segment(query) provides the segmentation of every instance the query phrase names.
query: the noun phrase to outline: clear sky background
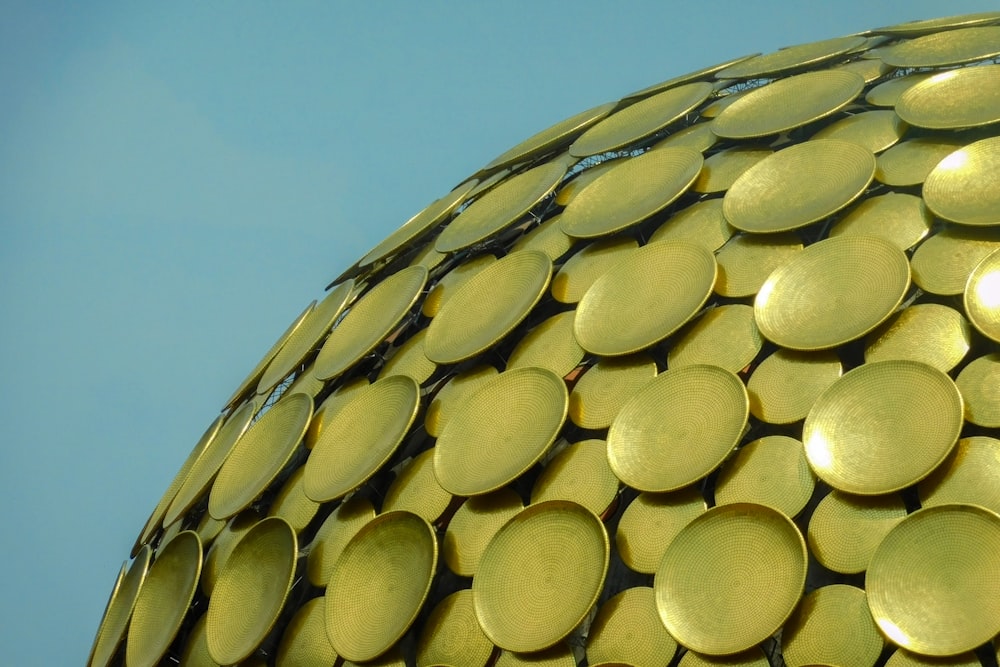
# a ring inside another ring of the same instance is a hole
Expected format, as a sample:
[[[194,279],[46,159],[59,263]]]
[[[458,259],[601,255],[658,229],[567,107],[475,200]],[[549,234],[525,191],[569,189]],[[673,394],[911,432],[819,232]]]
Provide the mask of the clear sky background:
[[[279,2],[57,3],[6,0],[0,4],[0,281],[0,507],[3,511],[0,612],[4,665],[74,665],[84,661],[119,567],[146,518],[194,444],[241,380],[289,323],[334,277],[410,216],[518,141],[570,115],[659,81],[727,59],[913,19],[998,9],[996,0],[914,0],[647,2]]]

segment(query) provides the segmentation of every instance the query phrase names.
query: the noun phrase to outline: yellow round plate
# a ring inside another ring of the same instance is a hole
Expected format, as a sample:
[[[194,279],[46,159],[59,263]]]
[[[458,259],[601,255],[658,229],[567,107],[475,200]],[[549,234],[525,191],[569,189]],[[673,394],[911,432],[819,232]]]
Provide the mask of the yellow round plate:
[[[102,616],[93,640],[86,664],[89,667],[96,664],[94,659],[98,644],[105,627],[108,621],[108,613],[117,595],[127,570],[127,562],[123,562],[120,568],[114,584],[105,606]],[[136,551],[137,554],[141,546]]]
[[[434,457],[434,473],[441,486],[453,495],[464,496],[484,494],[500,488],[518,477],[539,461],[556,437],[565,419],[568,405],[568,391],[562,378],[543,368],[527,367],[503,372],[469,395],[443,429],[437,441]]]
[[[910,270],[906,255],[888,241],[875,236],[844,236],[824,240],[809,246],[782,267],[773,272],[757,294],[754,305],[757,326],[765,337],[781,346],[797,350],[818,350],[832,348],[865,335],[887,319],[902,301],[910,282]]]
[[[430,361],[441,364],[453,364],[470,358],[486,350],[512,331],[528,314],[548,288],[552,270],[552,261],[540,251],[525,250],[512,253],[485,268],[458,289],[430,322],[423,350]]]
[[[250,427],[237,441],[218,472],[209,497],[209,513],[216,519],[225,519],[244,509],[269,485],[288,462],[304,435],[313,412],[313,402],[310,396],[302,393],[295,393],[281,398]]]
[[[742,139],[762,137],[796,128],[834,113],[851,103],[862,91],[865,85],[864,79],[853,71],[823,70],[787,77],[750,91],[721,111],[714,121],[712,131],[721,138]]]
[[[930,32],[995,23],[1000,21],[1000,12],[993,11],[918,20],[903,23],[876,29],[870,32],[878,34],[886,34],[902,36],[916,36]]]
[[[718,143],[718,138],[711,130],[711,121],[698,123],[677,130],[652,146],[654,150],[662,148],[675,147],[687,147],[702,153]]]
[[[726,192],[723,203],[723,212],[728,222],[736,228],[755,233],[771,233],[793,230],[823,219],[846,206],[862,194],[874,177],[876,162],[870,150],[854,143],[831,139],[819,139],[794,145],[766,157],[743,172]]]
[[[777,74],[810,66],[814,66],[857,48],[865,43],[865,37],[855,35],[790,46],[776,51],[744,60],[715,73],[716,79],[744,79],[761,78],[767,76],[772,77]]]
[[[714,366],[694,365],[665,371],[648,383],[628,401],[615,418],[608,432],[608,457],[612,470],[625,484],[643,491],[663,492],[682,488],[706,476],[719,466],[740,439],[748,417],[748,399],[744,383],[733,373]]]
[[[593,439],[569,445],[550,460],[536,479],[531,492],[531,504],[551,500],[565,500],[580,504],[599,517],[608,509],[618,492],[619,481],[608,465],[606,441]]]
[[[557,214],[549,218],[536,227],[530,230],[511,247],[512,252],[523,250],[536,250],[544,253],[554,262],[570,250],[574,241],[561,230],[561,216]]]
[[[749,504],[735,504],[715,507],[695,519],[679,532],[667,548],[654,579],[657,609],[668,632],[687,648],[710,655],[730,655],[750,648],[773,634],[792,613],[804,590],[807,561],[806,545],[795,524],[780,512],[764,506]]]
[[[553,278],[551,292],[556,301],[569,304],[578,302],[595,281],[638,248],[637,242],[633,238],[624,237],[622,238],[596,242],[588,245],[568,259]]]
[[[718,152],[705,160],[703,168],[691,188],[694,192],[705,193],[713,193],[725,191],[748,169],[773,153],[769,147],[749,146],[738,146]]]
[[[438,224],[442,222],[469,197],[476,182],[469,181],[430,204],[393,232],[365,255],[359,263],[362,266],[367,266],[411,247]]]
[[[1000,406],[995,398],[1000,394],[1000,354],[992,353],[973,360],[961,371],[956,380],[956,384],[962,394],[965,407],[965,419],[970,423],[990,428],[1000,427]]]
[[[704,118],[714,119],[718,117],[722,112],[737,101],[741,99],[757,88],[749,88],[741,90],[731,88],[720,91],[712,102],[702,108],[700,114]],[[716,142],[720,139],[716,136]]]
[[[918,494],[924,507],[953,503],[967,503],[981,506],[1000,514],[1000,470],[1000,440],[985,436],[975,436],[961,439],[948,459],[918,485]]]
[[[213,660],[224,665],[240,662],[250,655],[271,630],[283,607],[294,577],[297,554],[297,542],[294,530],[281,518],[271,517],[258,522],[238,543],[223,567],[208,603],[206,633],[208,650]]]
[[[640,248],[631,253],[611,271],[596,279],[579,302],[574,329],[577,340],[586,351],[603,356],[619,356],[639,351],[666,338],[694,316],[710,295],[716,278],[716,264],[714,256],[702,247],[683,241],[663,241]],[[671,299],[664,299],[663,294],[671,294]]]
[[[507,487],[491,494],[469,498],[459,508],[449,522],[442,545],[443,557],[448,567],[456,574],[463,577],[472,577],[477,570],[484,551],[498,530],[523,509],[523,504],[519,495]]]
[[[558,160],[541,165],[506,180],[476,200],[457,215],[435,240],[435,248],[438,252],[451,253],[490,239],[523,217],[555,189],[566,173],[566,166]]]
[[[670,205],[688,189],[698,176],[704,161],[701,153],[686,147],[672,147],[653,150],[638,156],[618,161],[615,167],[582,189],[568,204],[561,215],[561,227],[566,234],[575,238],[594,238],[608,235],[628,229]]]
[[[850,235],[868,235],[879,236],[891,242],[903,251],[909,249],[927,236],[933,223],[933,217],[920,197],[908,194],[889,193],[869,198],[864,200],[845,215],[829,232],[830,237]]]
[[[895,107],[896,113],[906,122],[916,127],[931,129],[957,129],[987,125],[1000,121],[1000,65],[994,64],[949,70],[937,74],[911,87],[901,95]]]
[[[493,667],[573,667],[577,664],[574,652],[568,642],[563,642],[543,651],[524,653],[519,653],[508,651],[502,651],[496,661]],[[596,665],[592,667],[617,667],[615,666],[603,666]]]
[[[424,519],[405,511],[383,513],[365,525],[348,543],[335,563],[326,594],[326,630],[331,643],[338,654],[351,661],[368,661],[383,654],[404,635],[417,616],[430,590],[437,564],[438,546],[433,528]]]
[[[923,187],[923,194],[928,207],[938,216],[965,225],[988,226],[1000,225],[1000,187],[993,177],[1000,166],[1000,137],[993,137],[975,142],[950,154],[941,160],[928,175]],[[998,88],[1000,88],[1000,76],[998,76]]]
[[[375,516],[374,508],[368,500],[360,496],[355,496],[341,504],[329,514],[317,532],[310,546],[306,570],[309,581],[316,587],[326,587],[332,574],[334,564],[346,545],[362,527],[372,520]]]
[[[693,322],[674,342],[668,353],[668,368],[678,368],[698,364],[710,364],[738,374],[753,361],[762,347],[763,340],[755,323],[753,307],[742,304],[727,304],[710,309]]]
[[[405,510],[416,514],[432,524],[438,520],[448,507],[452,499],[451,495],[441,487],[433,473],[433,464],[434,448],[430,448],[414,457],[399,472],[386,492],[381,511]]]
[[[732,237],[717,253],[718,275],[714,288],[715,292],[722,296],[738,298],[755,295],[771,273],[783,266],[803,249],[802,240],[794,232],[760,235],[754,234],[740,234]]]
[[[894,643],[904,648],[924,655],[943,656],[955,655],[978,647],[1000,632],[1000,580],[996,575],[1000,562],[1000,515],[975,505],[949,504],[923,509],[907,517],[889,532],[875,552],[867,572],[865,583],[872,615],[883,633]]]
[[[639,586],[624,590],[610,599],[601,607],[589,628],[586,645],[587,662],[592,665],[615,662],[641,667],[661,667],[671,661],[677,649],[677,642],[667,632],[658,616],[653,587]]]
[[[815,480],[806,459],[803,444],[791,437],[780,435],[770,435],[753,441],[741,447],[731,459],[724,464],[715,485],[715,500],[718,505],[746,502],[766,505],[794,518],[806,505],[812,495],[815,485]]]
[[[556,204],[565,207],[583,190],[591,183],[603,175],[614,169],[627,158],[613,158],[605,160],[587,168],[565,181],[558,191],[555,200]],[[561,215],[558,215],[559,228],[562,232]]]
[[[725,219],[722,210],[722,199],[717,198],[697,202],[679,211],[666,220],[650,237],[648,243],[670,240],[680,240],[692,242],[701,245],[711,252],[714,252],[723,246],[732,235],[734,230]]]
[[[537,651],[553,646],[567,636],[584,618],[595,604],[602,589],[609,562],[609,540],[603,525],[595,515],[576,503],[562,501],[549,501],[527,507],[502,527],[488,544],[473,580],[472,589],[476,615],[483,630],[493,643],[508,651]]]
[[[905,504],[898,494],[879,496],[853,496],[834,490],[822,499],[811,516],[808,528],[808,542],[810,552],[821,565],[833,571],[848,574],[856,574],[866,570],[873,554],[885,535],[908,515]]]
[[[923,362],[946,373],[950,371],[963,359],[970,348],[971,340],[971,328],[963,316],[956,310],[936,303],[925,303],[910,306],[898,312],[868,337],[865,346],[865,362],[873,362],[894,359],[906,359]]]
[[[143,545],[128,570],[120,580],[109,602],[97,633],[90,665],[102,667],[108,665],[115,654],[124,635],[138,598],[147,576],[152,552],[148,545]]]
[[[313,373],[318,379],[328,380],[342,373],[380,344],[390,332],[394,330],[407,312],[412,308],[426,283],[428,272],[423,266],[410,266],[381,281],[354,303],[343,318],[333,329],[323,345],[313,365]]]
[[[944,658],[923,656],[900,649],[897,649],[885,663],[885,667],[981,667],[982,663],[974,653],[970,652]]]
[[[219,574],[239,540],[262,519],[255,511],[246,511],[229,520],[219,532],[207,552],[202,569],[200,587],[205,596],[210,596],[218,579]],[[206,512],[205,516],[210,516]]]
[[[478,366],[451,377],[437,392],[427,409],[425,417],[425,428],[428,434],[433,437],[439,437],[444,426],[467,396],[475,391],[498,374],[497,369],[491,366]]]
[[[341,385],[328,395],[314,412],[305,436],[305,447],[311,450],[319,438],[325,426],[327,420],[351,400],[355,393],[366,387],[370,384],[366,377],[359,377]]]
[[[616,537],[616,548],[624,564],[634,571],[646,574],[655,574],[667,547],[681,530],[691,521],[705,512],[708,507],[698,488],[688,487],[676,492],[663,494],[641,493],[627,506],[619,522]]]
[[[349,660],[345,660],[341,663],[341,667],[407,667],[407,663],[402,653],[401,644],[396,644],[377,659],[358,663]]]
[[[379,379],[395,375],[406,375],[415,380],[419,385],[423,385],[435,372],[437,365],[425,357],[424,348],[427,329],[421,329],[415,333],[401,346],[394,350],[393,354],[385,363],[379,374]]]
[[[607,429],[622,406],[640,389],[657,374],[656,362],[644,354],[626,357],[603,359],[587,370],[576,383],[570,395],[569,404],[569,417],[576,425],[589,429]]]
[[[1000,54],[1000,27],[994,26],[981,27],[976,26],[934,33],[878,49],[877,54],[882,61],[893,66],[907,68],[927,68],[957,65],[992,58]]]
[[[859,75],[864,79],[866,84],[870,84],[896,69],[876,59],[861,59],[852,61],[838,65],[833,66],[833,69],[838,70],[850,71]]]
[[[965,289],[969,276],[980,262],[992,253],[1000,249],[1000,228],[988,228],[956,227],[945,227],[922,243],[916,250],[911,261],[914,281],[920,288],[933,294],[946,295],[962,294]]]
[[[935,74],[935,72],[922,72],[891,78],[877,85],[866,93],[865,99],[869,104],[880,107],[894,107],[901,95],[911,87]]]
[[[694,81],[699,81],[707,78],[719,71],[743,61],[756,57],[760,53],[753,53],[732,59],[663,81],[627,95],[621,99],[626,100],[646,97],[670,88]]]
[[[803,428],[803,441],[810,464],[817,476],[841,491],[863,495],[885,494],[902,489],[923,479],[945,459],[957,441],[962,425],[963,406],[962,397],[951,378],[941,371],[922,363],[908,360],[890,360],[866,364],[852,370],[836,381],[818,398],[806,418]]]
[[[874,665],[883,649],[885,641],[877,628],[869,610],[865,590],[841,583],[818,588],[805,596],[796,611],[785,626],[782,633],[782,655],[787,665]]]
[[[873,153],[879,153],[896,144],[907,130],[907,126],[893,110],[876,110],[854,114],[833,123],[814,135],[812,140],[829,139],[846,141],[860,145]]]
[[[892,147],[877,157],[875,178],[882,183],[893,186],[909,186],[921,184],[940,161],[961,147],[962,143],[953,138],[943,137],[918,137],[900,143]]]
[[[276,653],[276,667],[295,667],[299,665],[333,665],[338,657],[326,634],[325,623],[325,597],[321,595],[310,599],[301,606],[289,622],[283,634]]]
[[[268,516],[277,516],[285,519],[297,534],[301,533],[309,524],[318,512],[320,505],[306,496],[304,489],[304,466],[300,466],[288,477],[281,489],[272,502],[268,512]]]
[[[964,291],[963,302],[967,314],[972,324],[985,336],[995,342],[1000,342],[1000,251],[995,251],[980,262],[970,275]]]
[[[296,328],[268,365],[257,384],[257,394],[264,394],[275,387],[306,359],[332,327],[347,305],[354,292],[355,284],[353,280],[348,280],[332,290],[306,317],[304,322]]]
[[[419,266],[430,272],[440,265],[449,255],[437,252],[432,243],[428,243],[424,248],[415,254],[409,266],[414,267]]]
[[[489,659],[494,647],[480,627],[475,614],[472,591],[468,589],[461,589],[444,598],[432,611],[424,624],[416,649],[416,663],[421,666],[444,665],[475,667],[483,667]]]
[[[618,150],[647,137],[657,132],[681,118],[700,104],[714,91],[711,83],[697,82],[671,88],[630,105],[612,114],[586,131],[569,146],[570,155],[584,157]]]
[[[833,351],[799,352],[780,348],[760,363],[751,376],[747,384],[751,413],[760,420],[772,424],[790,424],[804,419],[815,401],[828,387],[842,375],[842,366],[839,358]]]
[[[183,530],[165,546],[151,566],[137,597],[126,643],[126,661],[129,666],[151,666],[159,664],[160,659],[170,646],[182,623],[197,589],[202,563],[202,544],[196,532]]]
[[[743,652],[726,656],[705,656],[690,650],[684,653],[677,667],[771,667],[771,663],[760,647],[755,647]]]
[[[559,313],[543,321],[525,335],[510,354],[507,361],[507,369],[532,366],[546,368],[563,378],[580,364],[584,356],[584,351],[577,342],[573,333],[573,325],[576,312],[571,310]]]
[[[341,497],[364,483],[387,462],[399,445],[415,419],[420,406],[420,389],[414,380],[406,376],[398,375],[379,380],[358,392],[350,402],[329,418],[305,465],[304,489],[307,496],[317,502],[327,502]]]

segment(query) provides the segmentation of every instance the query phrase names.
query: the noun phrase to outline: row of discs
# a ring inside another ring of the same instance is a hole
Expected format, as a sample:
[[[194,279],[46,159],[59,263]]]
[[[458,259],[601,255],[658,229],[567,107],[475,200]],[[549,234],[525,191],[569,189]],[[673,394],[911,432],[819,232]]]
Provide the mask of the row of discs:
[[[448,664],[805,665],[991,664],[1000,632],[1000,216],[1000,12],[899,25],[726,61],[589,109],[526,139],[421,211],[335,280],[327,294],[300,314],[228,399],[153,511],[114,587],[90,657],[90,664]]]

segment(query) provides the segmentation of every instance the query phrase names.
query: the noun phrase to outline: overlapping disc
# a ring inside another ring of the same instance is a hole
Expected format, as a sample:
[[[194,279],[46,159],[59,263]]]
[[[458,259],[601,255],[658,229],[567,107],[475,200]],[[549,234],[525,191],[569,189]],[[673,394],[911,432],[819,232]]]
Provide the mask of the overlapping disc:
[[[927,68],[948,66],[983,60],[1000,55],[1000,26],[975,26],[934,33],[878,50],[879,58],[886,63],[897,67],[912,68]]]
[[[956,384],[962,394],[965,411],[965,418],[968,422],[981,426],[995,428],[1000,427],[1000,406],[995,399],[1000,391],[1000,353],[992,353],[975,359],[963,368],[956,379]]]
[[[577,342],[573,333],[573,325],[576,311],[564,311],[545,320],[525,335],[511,353],[507,360],[507,369],[532,366],[545,368],[562,377],[577,367],[584,357],[584,352]]]
[[[418,665],[464,665],[480,667],[485,665],[490,657],[494,647],[481,628],[476,617],[472,591],[468,589],[462,589],[453,593],[437,604],[428,617],[420,636],[416,651],[416,661]]]
[[[322,523],[311,543],[307,563],[307,575],[310,583],[318,587],[326,587],[333,572],[333,567],[347,543],[356,535],[358,531],[375,517],[374,508],[368,500],[360,496],[355,496],[336,507]]]
[[[724,245],[734,231],[725,218],[722,211],[723,200],[717,198],[697,202],[673,215],[650,236],[649,244],[664,240],[684,240],[704,246],[707,250],[714,252]]]
[[[920,197],[890,192],[886,194],[868,198],[849,211],[829,232],[830,237],[849,235],[870,235],[879,236],[891,242],[902,250],[907,250],[927,236],[933,223],[933,217]]]
[[[895,314],[865,340],[865,361],[872,362],[893,359],[907,359],[925,363],[947,373],[960,363],[970,349],[971,339],[971,328],[961,313],[947,306],[935,303],[924,303],[911,306]]]
[[[852,50],[864,44],[864,36],[846,36],[787,47],[776,51],[743,60],[714,74],[717,79],[743,79],[764,77],[820,63]]]
[[[591,625],[587,636],[586,653],[589,664],[621,663],[641,667],[656,667],[667,663],[672,659],[677,648],[677,642],[665,629],[658,616],[653,588],[646,586],[638,586],[622,591],[603,604]]]
[[[908,126],[891,110],[879,110],[865,112],[848,116],[828,126],[816,134],[813,139],[834,139],[855,143],[877,154],[896,144],[906,132]]]
[[[717,366],[738,374],[751,363],[761,349],[763,341],[754,320],[753,308],[744,304],[727,304],[708,310],[681,333],[668,354],[668,368],[677,368],[697,364],[707,364]]]
[[[782,654],[787,664],[800,665],[874,665],[883,649],[885,641],[879,631],[869,610],[865,590],[840,583],[819,587],[806,595],[784,628],[782,634]]]
[[[152,551],[148,545],[144,545],[139,551],[128,570],[120,580],[106,608],[104,617],[100,624],[90,664],[104,667],[110,663],[124,635],[134,609],[135,604],[147,577]]]
[[[496,492],[467,499],[456,512],[449,523],[442,545],[443,557],[450,570],[459,576],[472,577],[477,570],[484,551],[498,530],[523,509],[523,503],[517,493],[507,487]]]
[[[279,667],[293,667],[297,665],[333,665],[338,657],[327,636],[325,626],[325,597],[321,595],[310,599],[301,606],[285,628],[277,652],[275,664]]]
[[[680,530],[707,510],[705,499],[696,487],[688,487],[672,493],[640,493],[626,508],[619,522],[616,537],[616,548],[623,562],[632,570],[648,574],[654,574],[667,547]]]
[[[964,225],[991,226],[1000,224],[1000,187],[992,176],[1000,163],[1000,136],[975,142],[944,157],[928,175],[922,191],[928,207],[938,216]],[[998,82],[1000,82],[1000,65],[998,65]]]
[[[946,295],[963,294],[970,274],[981,261],[1000,248],[1000,227],[988,227],[984,228],[951,226],[943,229],[919,245],[911,260],[914,281],[920,288],[933,294]]]
[[[790,517],[798,515],[809,501],[815,486],[815,480],[807,462],[802,443],[788,436],[772,435],[752,441],[741,447],[731,459],[724,464],[715,485],[715,500],[718,505],[745,502],[767,505]]]
[[[428,434],[434,437],[438,437],[447,422],[465,399],[469,395],[493,378],[499,372],[492,366],[480,365],[453,376],[437,391],[427,410],[425,417],[425,428]]]
[[[719,251],[717,255],[718,273],[714,289],[717,294],[727,297],[743,297],[755,295],[774,271],[783,266],[804,249],[801,238],[794,232],[770,234],[739,234],[731,238]]]
[[[935,72],[920,72],[912,74],[890,78],[871,88],[866,94],[865,99],[869,104],[879,107],[894,107],[901,95],[907,90],[918,83],[932,76]]]
[[[285,481],[284,485],[274,498],[268,511],[268,516],[278,516],[286,520],[299,535],[305,529],[319,510],[320,504],[307,497],[304,490],[304,477],[305,469],[302,465],[294,471]]]
[[[576,425],[590,429],[601,429],[608,428],[622,406],[640,389],[655,376],[657,371],[655,362],[645,354],[632,356],[603,359],[585,371],[574,386],[569,401],[569,417]]]
[[[552,280],[551,291],[553,298],[562,303],[578,303],[590,287],[599,277],[608,272],[619,262],[632,254],[639,244],[633,239],[625,237],[604,241],[599,241],[588,245],[567,259]]]
[[[433,468],[434,449],[431,448],[410,459],[399,472],[387,492],[382,507],[382,511],[405,510],[416,514],[432,524],[444,513],[452,499],[452,495],[442,488],[434,475]]]
[[[842,375],[842,364],[837,355],[830,351],[806,352],[778,349],[759,364],[750,377],[747,386],[751,413],[760,420],[773,424],[788,424],[804,419],[815,401],[830,385]]]
[[[619,487],[619,481],[608,465],[606,441],[593,439],[582,441],[565,447],[548,462],[536,480],[531,492],[531,504],[552,500],[563,500],[576,502],[598,516],[603,515],[614,499]]]
[[[964,291],[963,304],[970,321],[983,335],[996,342],[1000,342],[1000,252],[995,251],[980,262],[970,275]]]
[[[961,142],[947,136],[936,137],[918,137],[904,141],[890,148],[876,158],[876,169],[875,178],[882,183],[894,186],[909,186],[921,184],[940,161],[962,146]]]
[[[900,96],[895,107],[896,112],[905,122],[917,127],[932,129],[956,129],[986,125],[997,122],[1000,117],[1000,66],[995,64],[945,71],[934,75],[910,88]]]
[[[379,374],[379,378],[384,378],[393,375],[406,375],[413,379],[420,385],[424,384],[435,372],[437,365],[426,357],[424,350],[424,344],[426,336],[426,329],[422,329],[409,338],[404,344],[400,346],[386,362]]]
[[[706,159],[703,167],[698,177],[692,186],[692,190],[701,193],[712,193],[725,191],[748,169],[773,153],[769,148],[758,146],[740,146],[721,151]]]
[[[873,554],[885,535],[907,515],[905,504],[898,494],[878,496],[854,496],[834,490],[822,499],[811,516],[808,528],[808,540],[810,552],[823,566],[835,572],[855,574],[866,570]]]
[[[954,503],[966,503],[978,505],[1000,514],[1000,484],[996,484],[1000,476],[1000,440],[986,436],[974,436],[960,439],[950,457],[918,485],[918,493],[923,507]]]

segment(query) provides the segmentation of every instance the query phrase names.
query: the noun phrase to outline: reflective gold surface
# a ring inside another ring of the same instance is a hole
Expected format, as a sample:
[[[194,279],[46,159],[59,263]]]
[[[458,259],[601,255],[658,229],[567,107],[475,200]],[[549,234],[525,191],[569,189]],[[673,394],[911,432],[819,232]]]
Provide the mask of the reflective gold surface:
[[[933,221],[933,217],[919,196],[891,193],[867,198],[849,211],[829,232],[830,237],[849,235],[870,235],[879,236],[889,241],[902,250],[909,249],[929,234]]]
[[[855,143],[874,153],[880,153],[897,143],[906,131],[908,127],[893,110],[876,110],[850,115],[831,124],[813,136],[813,140],[824,139],[834,139]]]
[[[921,184],[940,161],[960,147],[961,143],[954,139],[946,136],[945,137],[918,137],[904,141],[890,148],[876,158],[876,179],[885,184],[893,186],[907,186]]]
[[[333,567],[347,543],[356,535],[358,531],[375,517],[375,510],[367,499],[356,496],[338,505],[327,517],[317,532],[310,547],[306,568],[308,579],[316,587],[326,587],[333,572]]]
[[[498,530],[522,510],[523,504],[519,496],[507,487],[494,493],[468,498],[456,512],[449,524],[442,545],[443,557],[450,570],[459,576],[472,577],[477,570],[484,551]]]
[[[922,362],[947,373],[960,363],[971,347],[971,329],[964,317],[957,310],[935,303],[915,304],[894,315],[867,338],[865,344],[865,362],[872,362],[893,359],[905,359]]]
[[[629,256],[639,246],[635,240],[627,238],[596,242],[585,247],[568,259],[553,278],[551,286],[551,293],[556,300],[562,303],[578,303],[597,278],[606,273],[619,262]]]
[[[807,352],[779,349],[762,361],[750,377],[747,386],[751,413],[760,420],[773,424],[787,424],[803,420],[815,401],[842,373],[842,365],[836,354],[828,351]]]
[[[772,435],[748,443],[742,447],[723,465],[715,486],[715,503],[721,505],[742,502],[766,505],[775,509],[790,517],[796,517],[812,496],[815,485],[815,479],[808,465],[802,442],[786,436]]]
[[[639,586],[622,591],[603,604],[590,627],[587,638],[586,651],[588,662],[592,664],[619,662],[639,667],[658,667],[669,662],[677,649],[677,643],[664,628],[658,616],[653,587]]]
[[[613,501],[619,487],[619,481],[608,464],[606,443],[602,440],[586,440],[566,446],[546,464],[532,487],[530,500],[532,504],[552,500],[567,500],[581,505],[600,517]]]
[[[665,240],[680,240],[692,242],[701,245],[711,252],[714,252],[724,245],[735,231],[725,218],[722,211],[723,200],[717,198],[700,201],[673,215],[650,236],[649,243]]]
[[[875,550],[887,533],[908,514],[902,499],[896,494],[880,496],[853,496],[834,490],[823,498],[813,513],[808,526],[808,540],[810,552],[823,566],[835,572],[854,574],[865,571]]]
[[[308,525],[319,510],[320,505],[306,496],[304,488],[304,467],[298,467],[285,482],[281,489],[275,497],[268,512],[268,516],[277,516],[286,520],[296,533],[300,534]]]
[[[944,463],[918,485],[918,492],[923,508],[950,503],[967,503],[981,506],[1000,514],[1000,486],[996,482],[1000,477],[1000,439],[984,436],[974,436],[960,439],[953,452]]]
[[[982,66],[942,72],[934,75],[910,88],[901,95],[895,106],[896,112],[905,122],[917,127],[935,129],[954,129],[981,126],[996,122],[1000,119],[1000,65],[982,65]]]
[[[451,377],[437,392],[427,409],[425,417],[425,428],[428,434],[434,437],[438,437],[446,423],[455,412],[467,396],[497,375],[497,369],[491,366],[477,366],[464,372]]]
[[[623,405],[640,389],[657,374],[656,364],[647,355],[636,355],[623,357],[604,359],[587,369],[575,385],[569,399],[569,416],[573,423],[588,429],[604,429],[608,427]]]
[[[141,548],[118,585],[106,608],[92,654],[91,664],[102,667],[110,663],[125,633],[136,602],[148,573],[151,554],[150,546],[146,545]]]
[[[406,462],[388,489],[382,507],[383,512],[395,510],[406,510],[424,518],[429,523],[434,523],[444,513],[452,499],[452,495],[442,488],[434,475],[433,468],[434,449],[432,447]]]
[[[966,225],[991,226],[1000,224],[1000,187],[990,174],[994,173],[1000,163],[1000,136],[975,142],[944,157],[928,175],[924,184],[923,193],[929,209],[940,217]],[[998,81],[1000,81],[1000,65],[998,65]]]
[[[739,234],[730,239],[719,251],[717,255],[718,272],[714,291],[721,296],[738,298],[755,295],[772,273],[787,263],[803,249],[802,241],[794,232],[770,234]]]
[[[970,321],[983,335],[996,342],[1000,342],[1000,252],[995,251],[982,260],[970,274],[963,294],[963,304]]]
[[[956,379],[956,384],[962,394],[965,411],[965,418],[968,422],[981,426],[995,428],[1000,427],[1000,406],[996,400],[1000,387],[1000,354],[993,353],[973,360],[961,371]]]
[[[963,294],[970,274],[980,262],[996,250],[1000,250],[1000,228],[976,228],[955,226],[943,229],[920,245],[911,259],[911,263],[914,282],[923,289],[934,294],[945,295]]]
[[[755,323],[753,307],[742,304],[727,304],[708,310],[681,332],[667,358],[668,367],[674,369],[697,364],[710,364],[735,373],[742,371],[756,357],[762,346],[763,340]]]
[[[279,667],[292,667],[296,665],[334,665],[338,656],[330,643],[325,631],[325,596],[319,596],[311,599],[302,605],[288,624],[283,633],[277,652],[275,664]]]
[[[562,377],[574,369],[583,359],[584,351],[577,342],[573,333],[573,324],[576,312],[571,310],[553,316],[540,323],[524,336],[508,357],[507,364],[508,369],[532,366],[545,368]]]
[[[756,647],[746,651],[727,656],[709,656],[701,655],[694,651],[687,651],[678,663],[678,667],[713,667],[717,666],[736,667],[772,667],[762,649]]]
[[[462,589],[443,599],[432,611],[425,624],[416,649],[416,664],[420,666],[443,665],[453,665],[457,667],[481,667],[486,664],[493,650],[493,646],[480,627],[475,614],[472,590]]]
[[[782,634],[782,653],[787,665],[855,665],[859,667],[873,667],[886,643],[876,626],[868,607],[865,591],[857,587],[841,584],[834,584],[818,588],[806,595],[784,628]]]
[[[667,547],[681,530],[692,520],[706,511],[706,503],[700,492],[693,486],[671,493],[640,493],[628,506],[622,515],[616,536],[616,547],[623,563],[633,570],[647,574],[654,574]]]
[[[787,47],[776,51],[744,60],[720,71],[714,75],[718,79],[755,78],[776,74],[810,65],[814,65],[856,48],[864,43],[864,38],[859,36],[847,36]]]

